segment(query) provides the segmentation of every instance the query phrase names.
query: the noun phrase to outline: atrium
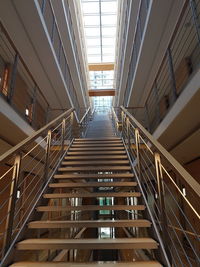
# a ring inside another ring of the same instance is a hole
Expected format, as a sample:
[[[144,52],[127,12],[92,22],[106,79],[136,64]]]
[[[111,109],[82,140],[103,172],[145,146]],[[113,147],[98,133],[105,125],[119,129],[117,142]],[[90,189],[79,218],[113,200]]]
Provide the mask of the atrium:
[[[1,0],[0,5],[0,266],[24,267],[51,266],[65,267],[132,266],[199,266],[200,236],[200,81],[200,0],[27,0]]]

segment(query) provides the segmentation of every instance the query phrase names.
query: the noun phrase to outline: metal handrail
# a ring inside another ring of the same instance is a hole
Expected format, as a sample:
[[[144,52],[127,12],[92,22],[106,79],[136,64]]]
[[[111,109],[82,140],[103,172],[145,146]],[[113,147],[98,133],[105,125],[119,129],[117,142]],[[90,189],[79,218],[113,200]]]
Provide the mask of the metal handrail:
[[[46,131],[50,129],[54,124],[62,119],[66,116],[72,113],[72,112],[76,109],[72,108],[67,111],[63,113],[53,120],[43,127],[37,131],[32,135],[28,137],[24,140],[22,141],[18,144],[10,149],[2,155],[0,157],[0,162],[4,161],[5,160],[9,157],[16,153],[25,146],[27,145],[39,137]]]
[[[4,182],[5,186],[0,191],[0,210],[1,214],[0,223],[1,229],[4,229],[4,233],[0,237],[1,244],[0,253],[4,261],[5,261],[18,238],[21,234],[26,224],[33,212],[36,205],[51,179],[54,175],[63,159],[66,153],[69,149],[74,138],[74,127],[76,127],[73,114],[76,109],[72,108],[63,113],[36,132],[9,150],[0,157],[0,162],[5,163],[10,167],[0,176],[0,180]],[[87,122],[89,122],[89,116],[88,116],[90,109],[88,109],[83,116],[84,124],[84,129],[78,124],[80,128],[79,135],[81,136],[87,127]]]
[[[161,155],[165,157],[172,166],[179,172],[181,176],[184,180],[193,190],[198,196],[199,198],[200,196],[200,184],[188,173],[174,157],[157,141],[141,124],[122,106],[121,107],[122,111],[129,117],[129,119],[133,121],[134,123],[141,131],[145,136],[158,150],[161,154]]]
[[[82,118],[79,122],[79,124],[83,124],[82,123],[87,116],[91,109],[91,107],[89,107],[86,111]]]
[[[166,150],[124,107],[121,107],[121,126],[122,124],[121,135],[132,167],[146,206],[148,212],[147,216],[152,222],[155,231],[154,238],[159,240],[160,246],[165,263],[168,258],[171,265],[177,266],[187,263],[192,267],[194,262],[199,264],[198,243],[200,240],[200,236],[198,232],[198,220],[200,220],[198,205],[198,201],[200,197],[200,186],[195,180]]]

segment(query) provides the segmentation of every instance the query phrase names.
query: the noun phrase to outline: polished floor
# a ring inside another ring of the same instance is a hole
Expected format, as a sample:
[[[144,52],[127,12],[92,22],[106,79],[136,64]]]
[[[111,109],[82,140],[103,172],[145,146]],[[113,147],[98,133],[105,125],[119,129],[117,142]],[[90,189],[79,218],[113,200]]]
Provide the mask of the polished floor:
[[[110,110],[105,110],[101,109],[103,110],[96,110],[93,115],[93,119],[90,121],[87,133],[86,134],[86,138],[96,138],[111,137],[115,137],[114,129],[112,123]]]

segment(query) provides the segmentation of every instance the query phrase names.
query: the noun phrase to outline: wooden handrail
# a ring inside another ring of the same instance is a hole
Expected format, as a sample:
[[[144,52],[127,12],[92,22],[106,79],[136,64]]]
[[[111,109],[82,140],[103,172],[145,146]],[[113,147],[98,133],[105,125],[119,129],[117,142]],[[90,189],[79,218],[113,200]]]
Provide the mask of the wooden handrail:
[[[155,146],[162,156],[164,156],[167,160],[178,172],[184,180],[193,190],[197,195],[199,198],[200,196],[200,184],[189,174],[175,158],[158,142],[142,125],[122,106],[120,107],[122,110],[122,111],[128,116],[130,120],[134,122],[134,123],[139,129],[147,138],[151,143]]]
[[[53,120],[37,131],[33,134],[34,135],[29,136],[18,144],[10,149],[2,155],[0,157],[0,162],[4,161],[5,160],[12,155],[15,154],[26,145],[30,143],[36,139],[40,136],[41,136],[43,132],[48,130],[57,122],[63,118],[71,114],[71,113],[76,109],[72,108],[63,113]]]

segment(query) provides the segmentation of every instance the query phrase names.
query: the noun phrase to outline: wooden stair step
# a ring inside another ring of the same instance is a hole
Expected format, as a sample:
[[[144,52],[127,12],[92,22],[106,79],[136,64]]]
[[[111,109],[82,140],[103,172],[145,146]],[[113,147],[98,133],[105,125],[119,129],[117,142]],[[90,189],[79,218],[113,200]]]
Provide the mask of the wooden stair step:
[[[130,164],[129,161],[130,160],[118,160],[106,161],[100,160],[98,161],[80,161],[82,162],[78,161],[64,161],[63,160],[62,165],[69,166],[70,166],[74,165],[72,166],[89,165],[87,166],[96,165],[104,165],[102,166],[107,165],[126,165]]]
[[[108,178],[116,179],[120,179],[127,178],[131,179],[135,176],[134,175],[133,173],[115,173],[111,174],[58,174],[54,175],[54,178],[57,179],[110,179]]]
[[[61,172],[73,172],[86,171],[90,172],[91,171],[131,171],[131,167],[129,166],[100,166],[92,167],[94,166],[90,166],[88,167],[61,167],[57,170]]]
[[[141,193],[139,192],[99,192],[97,193],[82,192],[78,193],[56,193],[44,194],[43,197],[46,198],[50,199],[61,198],[73,198],[77,197],[84,198],[90,198],[95,197],[93,198],[100,197],[140,197],[141,195]]]
[[[109,147],[105,146],[103,147],[99,147],[95,146],[97,147],[86,147],[76,148],[70,147],[69,151],[71,152],[74,151],[105,151],[105,152],[110,150],[113,151],[125,151],[125,148],[123,147]]]
[[[83,141],[79,140],[81,141],[74,141],[73,144],[123,144],[122,140],[95,140],[97,141],[87,140]]]
[[[118,137],[109,137],[111,138],[108,137],[106,138],[75,138],[74,141],[101,141],[99,140],[104,141],[112,141],[110,140],[114,141],[117,140],[118,141],[122,139]]]
[[[75,151],[71,152],[72,151],[67,152],[67,155],[74,155],[72,156],[77,155],[117,155],[126,154],[126,151],[124,150],[119,150],[115,151],[111,150],[105,150],[107,151],[103,150],[96,151],[90,150],[92,151],[85,151],[73,152]]]
[[[102,262],[98,263],[99,262],[81,262],[83,263],[76,262],[72,263],[66,262],[18,262],[11,265],[9,266],[12,267],[38,267],[49,267],[47,266],[56,267],[102,267],[103,264],[106,267],[116,267],[114,266],[121,267],[133,267],[131,266],[140,267],[145,267],[143,266],[150,267],[162,267],[162,266],[159,262],[155,261],[135,261],[133,262],[106,262],[102,264]]]
[[[126,238],[104,239],[53,239],[48,238],[44,239],[27,239],[20,242],[18,242],[16,246],[18,250],[45,250],[50,249],[54,250],[69,249],[104,249],[108,250],[119,249],[157,249],[158,245],[156,241],[151,238]]]
[[[77,144],[73,143],[71,147],[73,148],[77,148],[88,147],[88,148],[93,147],[106,147],[104,146],[109,147],[124,147],[123,143],[112,143],[114,144],[110,143],[102,143],[90,144],[80,143],[82,144]]]
[[[109,156],[103,155],[97,156],[99,155],[93,156],[95,155],[91,156],[83,155],[81,156],[67,156],[66,155],[65,160],[71,161],[76,160],[84,160],[82,161],[87,160],[116,160],[114,159],[118,160],[127,159],[129,158],[125,155],[113,155]]]
[[[135,186],[138,184],[135,182],[93,182],[77,183],[73,183],[67,182],[69,183],[53,183],[49,184],[49,187],[54,188],[68,188],[72,187],[73,188],[90,187],[130,187]]]
[[[145,210],[145,206],[143,205],[113,205],[115,206],[107,205],[102,206],[96,205],[83,205],[79,206],[40,206],[35,209],[39,212],[48,212],[69,211],[73,211],[77,210],[88,211],[107,210]]]
[[[29,228],[34,229],[55,228],[53,229],[62,228],[73,228],[84,227],[88,228],[107,227],[150,227],[151,225],[150,221],[146,220],[82,220],[80,221],[34,221],[29,223],[28,226]]]

